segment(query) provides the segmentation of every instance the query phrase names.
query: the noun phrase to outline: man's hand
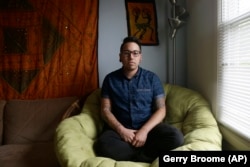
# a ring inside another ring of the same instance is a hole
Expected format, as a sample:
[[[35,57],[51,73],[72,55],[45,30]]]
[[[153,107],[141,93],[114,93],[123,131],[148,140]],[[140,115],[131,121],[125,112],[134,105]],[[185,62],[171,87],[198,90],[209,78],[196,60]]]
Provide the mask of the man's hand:
[[[135,138],[134,136],[132,143],[131,144],[135,147],[140,147],[144,146],[145,143],[147,139],[147,136],[148,132],[142,129],[138,130],[135,134]]]
[[[152,116],[150,118],[143,126],[140,130],[137,131],[134,138],[132,143],[131,144],[135,147],[140,147],[144,146],[145,143],[147,139],[147,136],[150,130],[152,129],[163,120],[166,114],[165,98],[164,96],[160,98],[157,98],[155,101],[155,106],[156,110]]]
[[[146,131],[142,129],[141,129],[137,131],[138,130],[129,129],[122,127],[120,128],[118,133],[119,133],[121,137],[124,141],[129,143],[135,147],[140,147],[144,146],[145,143],[147,138],[147,131]]]
[[[133,141],[136,135],[137,130],[136,132],[136,130],[128,129],[124,127],[122,127],[118,130],[118,134],[119,133],[121,137],[124,141],[132,144]]]

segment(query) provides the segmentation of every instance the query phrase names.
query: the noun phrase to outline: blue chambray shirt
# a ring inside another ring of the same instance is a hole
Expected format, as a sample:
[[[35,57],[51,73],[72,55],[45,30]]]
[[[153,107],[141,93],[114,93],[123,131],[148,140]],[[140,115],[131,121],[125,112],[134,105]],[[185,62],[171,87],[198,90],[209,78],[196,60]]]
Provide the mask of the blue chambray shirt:
[[[102,87],[102,98],[110,98],[112,105],[112,112],[119,122],[123,124],[126,128],[135,129],[140,129],[145,122],[149,119],[154,111],[154,99],[165,96],[161,81],[160,80],[157,75],[152,72],[139,67],[139,69],[135,76],[131,79],[126,78],[123,73],[122,68],[108,74],[105,78]]]

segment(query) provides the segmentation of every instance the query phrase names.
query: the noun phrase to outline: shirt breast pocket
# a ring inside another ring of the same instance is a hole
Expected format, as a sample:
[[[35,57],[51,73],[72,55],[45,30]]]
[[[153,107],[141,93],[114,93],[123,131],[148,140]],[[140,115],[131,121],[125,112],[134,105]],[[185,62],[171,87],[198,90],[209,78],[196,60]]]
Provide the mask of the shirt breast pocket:
[[[152,95],[153,93],[151,89],[147,88],[142,88],[144,89],[137,89],[135,99],[140,107],[145,107],[149,105],[151,105],[152,101]]]

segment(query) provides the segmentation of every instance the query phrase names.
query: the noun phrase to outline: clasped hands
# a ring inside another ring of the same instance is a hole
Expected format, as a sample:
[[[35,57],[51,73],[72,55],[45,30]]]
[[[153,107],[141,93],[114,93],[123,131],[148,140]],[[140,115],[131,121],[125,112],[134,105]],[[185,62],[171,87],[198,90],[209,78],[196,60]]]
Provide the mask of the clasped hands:
[[[125,128],[122,128],[119,132],[119,133],[121,137],[124,141],[129,143],[133,146],[136,147],[140,147],[144,146],[144,145],[146,141],[148,132],[147,131],[142,129],[138,130],[129,129]]]

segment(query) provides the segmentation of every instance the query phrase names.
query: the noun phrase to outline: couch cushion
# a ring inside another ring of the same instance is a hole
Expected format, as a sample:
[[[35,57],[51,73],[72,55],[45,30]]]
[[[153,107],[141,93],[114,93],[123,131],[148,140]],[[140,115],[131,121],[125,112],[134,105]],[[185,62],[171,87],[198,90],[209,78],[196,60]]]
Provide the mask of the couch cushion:
[[[2,145],[3,133],[3,115],[4,109],[6,102],[7,101],[1,100],[0,101],[0,145]]]
[[[216,120],[213,115],[209,104],[205,98],[198,92],[193,90],[176,85],[165,85],[164,88],[166,93],[167,115],[165,121],[181,130],[184,136],[184,145],[175,149],[176,150],[221,150],[221,143],[222,137],[217,124]]]
[[[26,144],[15,145],[17,144],[10,145],[6,145],[0,146],[0,161],[1,167],[25,167],[29,166],[40,167],[59,167],[59,164],[55,155],[55,153],[53,149],[53,145],[52,141],[47,143]]]
[[[71,105],[75,103],[79,99],[76,97],[66,97],[62,98],[49,99],[27,100],[12,100],[8,101],[6,107],[4,115],[4,135],[3,140],[4,138],[3,144],[22,144],[34,142],[41,142],[52,141],[55,129],[60,121],[64,118],[65,112],[68,113],[67,109],[72,107]]]

